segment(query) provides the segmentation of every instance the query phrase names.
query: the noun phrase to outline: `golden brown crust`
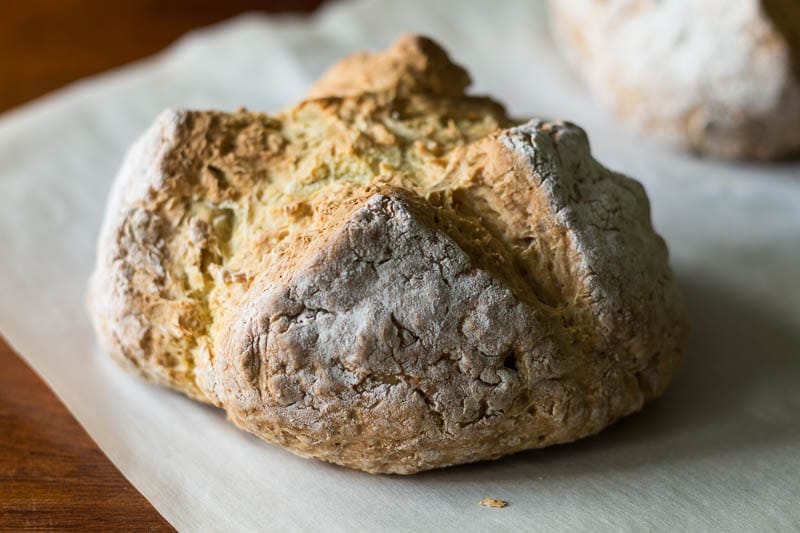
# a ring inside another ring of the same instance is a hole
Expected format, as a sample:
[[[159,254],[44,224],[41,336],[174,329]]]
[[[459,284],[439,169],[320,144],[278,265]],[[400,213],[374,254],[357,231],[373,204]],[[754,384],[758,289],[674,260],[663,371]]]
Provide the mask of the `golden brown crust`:
[[[166,113],[131,151],[116,183],[98,249],[98,265],[91,282],[90,305],[102,347],[147,378],[224,408],[234,423],[293,452],[372,472],[404,473],[489,458],[589,436],[663,392],[679,359],[685,331],[684,311],[667,263],[666,247],[650,226],[648,201],[639,183],[601,167],[591,156],[584,131],[568,123],[534,121],[513,127],[499,103],[462,94],[469,78],[433,42],[409,35],[384,54],[358,55],[331,69],[306,100],[280,114],[200,112]]]
[[[445,51],[430,39],[416,35],[404,35],[392,47],[381,53],[358,52],[335,65],[319,79],[309,93],[308,98],[352,96],[364,93],[388,93],[394,96],[402,96],[427,93],[457,98],[462,97],[470,82],[469,74],[461,67],[451,62]]]

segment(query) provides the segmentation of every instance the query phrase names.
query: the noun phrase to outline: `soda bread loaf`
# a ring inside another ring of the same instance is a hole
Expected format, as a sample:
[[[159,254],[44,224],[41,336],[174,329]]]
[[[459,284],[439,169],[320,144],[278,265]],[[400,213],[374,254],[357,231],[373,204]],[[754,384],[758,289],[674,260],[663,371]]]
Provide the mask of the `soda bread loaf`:
[[[551,0],[550,5],[555,37],[567,58],[593,91],[627,122],[666,141],[700,152],[724,157],[768,160],[800,152],[800,0]]]
[[[382,54],[358,54],[333,67],[300,103],[274,116],[256,112],[178,111],[164,112],[129,152],[112,190],[90,287],[90,311],[103,349],[147,379],[224,409],[233,423],[297,454],[375,473],[411,473],[571,441],[597,432],[664,392],[679,359],[686,330],[684,311],[668,264],[666,246],[651,226],[648,200],[640,183],[602,167],[592,157],[584,131],[569,123],[537,120],[515,125],[494,100],[464,95],[469,76],[429,39],[407,35]]]

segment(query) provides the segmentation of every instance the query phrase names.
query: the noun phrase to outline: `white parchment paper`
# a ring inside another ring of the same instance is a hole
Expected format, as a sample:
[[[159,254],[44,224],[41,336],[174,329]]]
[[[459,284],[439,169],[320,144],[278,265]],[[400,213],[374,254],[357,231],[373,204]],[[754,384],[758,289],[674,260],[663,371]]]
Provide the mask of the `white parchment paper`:
[[[738,164],[694,158],[653,144],[620,128],[571,75],[551,46],[541,1],[392,1],[336,3],[309,19],[245,17],[188,36],[158,57],[79,84],[1,117],[0,129],[0,333],[41,374],[116,465],[170,522],[182,530],[471,531],[648,530],[749,531],[800,529],[800,162],[771,165]],[[107,192],[126,148],[164,107],[277,109],[299,99],[315,77],[333,60],[356,49],[384,47],[405,31],[423,32],[440,40],[473,74],[476,92],[489,92],[507,103],[514,114],[569,119],[587,128],[598,159],[643,181],[650,195],[656,226],[669,243],[673,268],[689,302],[693,333],[683,369],[664,398],[592,439],[492,462],[437,471],[411,477],[372,476],[298,458],[231,427],[221,412],[128,376],[97,351],[84,309],[85,283],[94,261],[94,246]],[[499,510],[479,508],[478,501],[487,496],[506,499],[511,507]]]

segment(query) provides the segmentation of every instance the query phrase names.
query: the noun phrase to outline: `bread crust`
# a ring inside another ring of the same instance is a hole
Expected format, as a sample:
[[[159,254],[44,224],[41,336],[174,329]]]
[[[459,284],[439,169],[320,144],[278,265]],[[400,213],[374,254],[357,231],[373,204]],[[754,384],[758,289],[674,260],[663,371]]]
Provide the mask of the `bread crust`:
[[[795,0],[758,0],[685,2],[681,0],[551,0],[550,5],[553,33],[566,58],[594,92],[625,121],[663,141],[698,152],[728,158],[768,160],[796,154],[800,149],[800,6]]]
[[[678,364],[686,332],[685,310],[668,266],[666,245],[651,227],[647,196],[638,182],[604,168],[592,158],[585,133],[574,124],[536,120],[515,126],[497,102],[463,94],[469,78],[433,41],[408,35],[383,54],[360,54],[333,67],[304,101],[279,114],[182,111],[164,113],[130,151],[114,186],[98,248],[97,266],[90,283],[90,311],[103,349],[144,377],[224,409],[233,423],[297,454],[375,473],[411,473],[571,441],[598,431],[662,393]]]

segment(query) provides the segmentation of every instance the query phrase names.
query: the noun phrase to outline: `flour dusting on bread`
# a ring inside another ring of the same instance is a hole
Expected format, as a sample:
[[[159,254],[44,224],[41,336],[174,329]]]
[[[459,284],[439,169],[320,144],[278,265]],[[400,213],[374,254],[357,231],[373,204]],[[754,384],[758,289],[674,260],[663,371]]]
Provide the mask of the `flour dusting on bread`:
[[[130,151],[112,192],[90,287],[90,309],[102,348],[144,377],[225,409],[232,423],[301,455],[373,472],[405,473],[490,458],[589,436],[661,394],[675,371],[685,336],[685,313],[668,264],[665,244],[652,228],[647,197],[638,182],[602,167],[592,156],[584,131],[571,123],[536,120],[516,125],[495,100],[465,95],[469,77],[438,45],[423,37],[405,36],[386,52],[354,55],[333,67],[303,101],[280,113],[193,111],[166,112]]]

